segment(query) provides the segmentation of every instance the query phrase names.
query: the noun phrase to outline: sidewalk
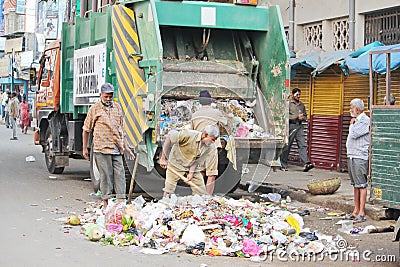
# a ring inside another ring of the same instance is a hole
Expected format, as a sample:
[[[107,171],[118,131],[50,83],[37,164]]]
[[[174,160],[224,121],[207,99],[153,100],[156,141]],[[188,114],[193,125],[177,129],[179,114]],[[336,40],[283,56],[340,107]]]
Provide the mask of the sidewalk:
[[[335,209],[348,213],[352,212],[354,207],[353,188],[350,183],[350,180],[347,173],[343,173],[321,169],[314,168],[308,172],[303,172],[303,167],[300,166],[290,165],[289,170],[285,172],[278,170],[274,173],[272,168],[257,191],[260,192],[278,192],[282,190],[286,190],[290,197],[294,200],[305,203],[311,203],[322,206],[326,206]],[[317,180],[321,180],[336,177],[341,178],[341,186],[334,194],[328,195],[313,195],[308,192],[307,184],[311,182],[312,179]],[[249,172],[243,175],[241,183],[242,187],[248,185],[248,182],[254,177],[264,177],[270,168],[269,166],[261,165],[248,165]],[[374,220],[378,220],[385,217],[385,210],[382,206],[369,204],[368,201],[370,194],[370,188],[368,188],[368,192],[366,208],[365,212],[368,217]]]

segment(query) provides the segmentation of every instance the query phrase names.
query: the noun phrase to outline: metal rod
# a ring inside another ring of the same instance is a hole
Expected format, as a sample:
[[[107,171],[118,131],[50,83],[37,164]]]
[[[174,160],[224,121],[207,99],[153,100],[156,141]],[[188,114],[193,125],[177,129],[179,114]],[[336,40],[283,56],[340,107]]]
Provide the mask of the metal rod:
[[[386,103],[384,104],[389,105],[390,105],[390,100],[391,82],[391,73],[390,69],[391,61],[391,55],[388,51],[388,53],[386,53]]]
[[[290,0],[289,3],[289,49],[291,53],[294,49],[294,30],[295,8],[295,0]]]
[[[370,53],[369,56],[369,83],[370,91],[369,108],[370,112],[372,110],[373,100],[373,77],[372,60],[373,60],[372,55],[374,54]]]
[[[15,53],[14,48],[12,48],[12,52],[11,65],[11,88],[10,92],[13,92],[15,88],[13,87],[15,86],[14,83],[14,63]]]
[[[353,51],[355,48],[355,0],[349,0],[349,49]]]
[[[80,3],[80,17],[83,18],[85,17],[87,9],[87,1],[81,0]]]

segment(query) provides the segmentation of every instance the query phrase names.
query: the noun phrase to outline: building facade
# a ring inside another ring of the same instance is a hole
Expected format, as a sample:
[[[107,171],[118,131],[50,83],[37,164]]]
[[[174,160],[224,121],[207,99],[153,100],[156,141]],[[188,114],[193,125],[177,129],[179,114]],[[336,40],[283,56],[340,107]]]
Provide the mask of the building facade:
[[[349,20],[351,0],[293,0],[294,4],[294,51],[305,51],[316,50],[329,51],[349,49],[350,20]],[[387,45],[400,43],[400,2],[392,0],[371,0],[367,1],[353,0],[354,4],[354,22],[355,30],[354,38],[355,50],[374,41],[379,41]],[[290,11],[290,0],[270,0],[268,4],[280,6],[283,21],[287,35],[289,35]]]

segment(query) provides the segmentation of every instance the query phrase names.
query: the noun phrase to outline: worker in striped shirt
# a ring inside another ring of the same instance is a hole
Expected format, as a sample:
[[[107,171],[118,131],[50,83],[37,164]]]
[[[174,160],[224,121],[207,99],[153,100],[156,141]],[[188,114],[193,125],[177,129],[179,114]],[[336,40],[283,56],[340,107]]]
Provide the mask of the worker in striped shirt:
[[[356,222],[361,222],[365,221],[365,205],[367,197],[367,178],[368,164],[370,140],[370,119],[364,112],[364,102],[360,99],[353,99],[350,103],[350,113],[352,117],[349,128],[349,132],[346,143],[348,160],[348,170],[351,182],[354,188],[354,202],[355,206],[352,214],[346,215],[347,219],[352,219]]]
[[[113,85],[109,83],[105,83],[101,87],[100,101],[91,106],[88,112],[82,128],[83,150],[83,155],[85,159],[89,159],[89,154],[87,145],[89,134],[93,130],[93,156],[99,171],[100,177],[100,190],[102,193],[101,197],[103,201],[103,208],[107,207],[108,201],[112,196],[113,190],[119,202],[125,202],[125,193],[126,187],[125,172],[122,155],[126,152],[128,159],[133,160],[135,156],[130,149],[125,137],[123,118],[123,113],[120,105],[113,100],[114,96],[114,89]]]

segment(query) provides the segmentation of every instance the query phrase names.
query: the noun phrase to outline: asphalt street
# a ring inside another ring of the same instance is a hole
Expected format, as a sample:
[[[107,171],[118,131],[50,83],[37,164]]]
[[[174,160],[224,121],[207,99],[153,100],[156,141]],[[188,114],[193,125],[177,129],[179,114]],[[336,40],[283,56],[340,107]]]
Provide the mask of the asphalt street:
[[[19,140],[10,141],[11,129],[6,129],[4,125],[0,125],[0,199],[1,218],[0,223],[1,250],[0,266],[12,267],[17,266],[108,266],[224,266],[228,265],[245,266],[299,266],[298,262],[286,262],[269,260],[259,263],[241,258],[198,256],[190,255],[183,253],[170,253],[162,255],[147,255],[130,252],[129,248],[125,247],[102,246],[98,243],[90,242],[84,235],[80,234],[80,227],[66,228],[64,222],[69,213],[81,213],[88,202],[98,200],[90,195],[92,188],[89,178],[89,169],[88,162],[81,160],[70,160],[70,166],[66,168],[62,175],[52,175],[47,172],[41,147],[33,145],[33,135],[31,131],[25,136],[18,130]],[[385,234],[367,235],[351,239],[352,244],[359,244],[360,249],[372,248],[377,254],[394,255],[398,258],[398,244],[390,241],[390,232]],[[345,266],[399,266],[395,263],[362,262],[345,262]],[[313,215],[306,219],[316,228],[321,227],[322,231],[333,229],[330,223],[324,222],[325,226],[321,224],[318,218]],[[306,262],[310,266],[343,266],[343,261],[332,261],[326,260],[322,262]],[[25,160],[30,156],[34,157],[35,161],[29,162]],[[300,205],[306,208],[306,203]]]

